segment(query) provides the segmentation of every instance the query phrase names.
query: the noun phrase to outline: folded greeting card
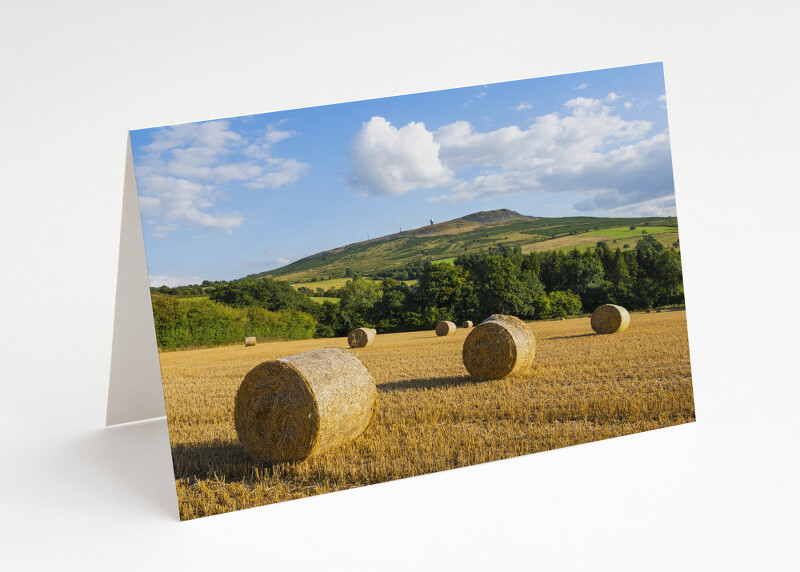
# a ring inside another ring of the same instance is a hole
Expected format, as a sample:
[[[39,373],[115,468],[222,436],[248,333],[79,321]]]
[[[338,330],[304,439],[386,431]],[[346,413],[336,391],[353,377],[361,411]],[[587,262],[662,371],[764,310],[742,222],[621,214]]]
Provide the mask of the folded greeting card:
[[[695,419],[663,69],[656,63],[131,131],[123,236],[134,252],[121,261],[114,351],[136,345],[137,360],[115,359],[109,401],[109,424],[166,413],[182,520],[481,463],[689,422]],[[163,388],[136,380],[156,378],[159,362]],[[140,249],[144,241],[149,290]]]

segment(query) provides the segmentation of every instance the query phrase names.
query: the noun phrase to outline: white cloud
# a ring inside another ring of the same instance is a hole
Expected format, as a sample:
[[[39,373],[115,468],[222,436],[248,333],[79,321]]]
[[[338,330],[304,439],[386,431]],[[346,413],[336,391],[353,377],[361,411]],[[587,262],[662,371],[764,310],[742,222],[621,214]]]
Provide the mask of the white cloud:
[[[651,123],[639,120],[625,121],[618,116],[610,115],[609,111],[600,101],[586,98],[575,98],[564,105],[572,114],[562,117],[555,113],[538,117],[534,123],[524,130],[516,126],[505,127],[486,133],[475,132],[472,125],[465,121],[460,121],[438,128],[435,141],[441,144],[440,156],[445,164],[455,170],[470,166],[501,167],[508,171],[524,168],[549,166],[554,169],[558,163],[567,164],[608,142],[629,140],[641,136],[651,128]]]
[[[348,182],[350,186],[370,194],[381,195],[400,195],[413,189],[430,188],[448,184],[452,179],[453,172],[439,161],[439,144],[434,141],[433,133],[429,132],[423,123],[412,122],[398,129],[382,117],[374,117],[364,124],[352,139],[350,147],[346,153],[350,163],[351,170]]]
[[[228,144],[237,142],[241,140],[241,136],[229,130],[227,121],[210,121],[210,122],[186,124],[162,128],[157,133],[152,143],[143,148],[146,153],[159,153],[192,144],[210,149],[223,148]]]
[[[174,287],[187,285],[200,284],[202,279],[198,276],[177,276],[155,275],[149,275],[150,287],[159,287],[165,285],[169,287]]]
[[[661,103],[666,102],[666,96],[664,93],[657,98],[657,101]]]
[[[277,188],[294,182],[308,169],[308,165],[294,159],[289,159],[273,158],[271,157],[266,159],[266,172],[246,183],[247,187],[256,189],[261,188]]]
[[[230,231],[242,225],[240,213],[232,212],[214,213],[210,211],[224,195],[218,186],[230,182],[238,182],[249,188],[259,189],[280,187],[296,181],[309,166],[295,159],[273,157],[272,146],[296,134],[271,125],[257,138],[250,140],[230,129],[229,121],[213,121],[162,128],[156,131],[150,144],[142,147],[143,155],[136,163],[137,184],[142,215],[151,219],[154,237],[162,237],[183,225]]]
[[[625,101],[623,105],[624,109],[629,110],[632,108],[632,103],[628,101]]]
[[[581,84],[573,88],[573,90],[583,90],[587,88],[589,86],[585,83],[581,83]]]
[[[621,98],[622,96],[614,92],[611,92],[606,95],[605,100],[605,101],[609,102],[613,102]]]
[[[510,109],[515,111],[519,111],[528,110],[532,109],[532,105],[528,103],[521,102],[516,105],[509,108]]]
[[[512,126],[485,133],[476,132],[470,123],[461,120],[437,129],[435,140],[441,144],[440,156],[444,164],[457,171],[469,167],[479,167],[482,171],[476,176],[459,180],[452,185],[449,193],[430,199],[436,201],[458,201],[482,199],[522,192],[563,192],[585,194],[586,198],[575,204],[575,209],[583,211],[621,209],[659,197],[672,196],[673,185],[668,135],[661,133],[645,138],[652,126],[649,122],[640,120],[627,121],[614,114],[598,100],[580,97],[568,101],[564,107],[570,112],[564,116],[554,113],[538,117],[526,130]]]
[[[577,97],[564,103],[564,112],[540,116],[524,128],[513,125],[481,133],[469,121],[458,121],[439,127],[433,134],[420,123],[411,123],[399,129],[378,116],[364,124],[354,138],[349,153],[353,186],[375,195],[401,194],[416,189],[446,187],[445,193],[428,198],[432,201],[462,201],[486,199],[518,193],[566,193],[583,197],[572,206],[582,212],[631,212],[639,205],[653,205],[656,200],[674,201],[669,139],[666,131],[653,134],[650,121],[622,119],[599,99]]]
[[[283,131],[279,130],[276,126],[269,125],[266,132],[265,136],[265,140],[269,145],[273,145],[296,134],[295,132],[287,131]]]
[[[177,229],[178,224],[174,223],[173,224],[163,225],[159,225],[153,226],[152,230],[152,234],[157,237],[161,238],[165,237],[167,233],[171,232]]]

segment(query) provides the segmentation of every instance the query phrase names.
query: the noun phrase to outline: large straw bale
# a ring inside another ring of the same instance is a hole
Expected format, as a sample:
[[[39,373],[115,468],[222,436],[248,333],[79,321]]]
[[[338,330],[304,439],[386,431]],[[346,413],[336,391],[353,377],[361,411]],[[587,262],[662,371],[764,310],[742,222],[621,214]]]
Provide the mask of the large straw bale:
[[[462,352],[463,363],[471,375],[478,379],[499,379],[512,375],[523,374],[532,364],[535,352],[535,337],[524,322],[517,317],[499,314],[494,314],[482,322],[471,331],[465,340]]]
[[[467,320],[462,323],[462,328],[472,328],[474,324],[473,323],[471,320]]]
[[[374,328],[369,328],[373,333],[373,334],[377,335],[377,330]]]
[[[622,306],[610,304],[606,304],[598,307],[591,315],[591,326],[594,331],[599,334],[610,334],[624,331],[629,326],[630,320],[630,316],[627,310]]]
[[[246,337],[245,340],[245,345],[246,347],[251,346],[255,346],[256,344],[256,337]]]
[[[454,334],[456,330],[456,326],[454,322],[448,321],[440,321],[436,326],[435,331],[438,336],[448,336]]]
[[[371,346],[374,342],[376,334],[374,329],[367,328],[356,328],[349,333],[348,338],[348,343],[351,348],[359,348]]]
[[[376,412],[377,392],[374,379],[360,360],[349,351],[339,348],[325,348],[262,363],[251,370],[242,381],[236,396],[234,411],[235,428],[246,453],[270,462],[297,461],[341,445],[358,437],[371,422]]]

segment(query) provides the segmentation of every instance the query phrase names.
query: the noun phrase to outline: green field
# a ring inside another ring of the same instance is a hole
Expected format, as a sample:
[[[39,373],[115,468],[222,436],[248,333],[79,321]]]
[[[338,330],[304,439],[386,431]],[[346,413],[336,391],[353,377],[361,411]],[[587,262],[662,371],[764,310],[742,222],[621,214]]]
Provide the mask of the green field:
[[[291,284],[295,289],[299,289],[301,287],[306,287],[314,291],[318,288],[322,288],[323,290],[327,290],[331,288],[341,288],[352,278],[334,278],[332,279],[320,280],[313,282],[300,282]],[[371,280],[371,278],[363,278],[367,280]]]
[[[309,298],[313,301],[321,305],[322,304],[326,301],[328,301],[337,304],[340,302],[340,298],[320,296],[322,297],[316,296],[310,296]]]
[[[451,258],[446,258],[430,261],[433,263],[445,263],[453,265],[454,263],[455,257],[449,257]]]
[[[642,238],[644,229],[649,234],[655,234],[668,232],[677,233],[677,226],[643,226],[637,226],[633,230],[628,227],[621,227],[604,229],[583,233],[584,236],[603,236],[615,238],[628,238],[633,237]]]

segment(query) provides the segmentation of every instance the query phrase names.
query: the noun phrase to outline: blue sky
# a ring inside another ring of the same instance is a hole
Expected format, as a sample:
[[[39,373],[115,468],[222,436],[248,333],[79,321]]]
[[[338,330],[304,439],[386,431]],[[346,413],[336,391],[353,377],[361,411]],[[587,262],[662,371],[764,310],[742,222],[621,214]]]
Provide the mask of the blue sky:
[[[676,214],[662,64],[658,63],[548,77],[134,131],[130,132],[151,285],[177,285],[236,278],[275,268],[322,250],[425,225],[429,220],[444,221],[482,210],[508,208],[532,216],[659,216]]]

